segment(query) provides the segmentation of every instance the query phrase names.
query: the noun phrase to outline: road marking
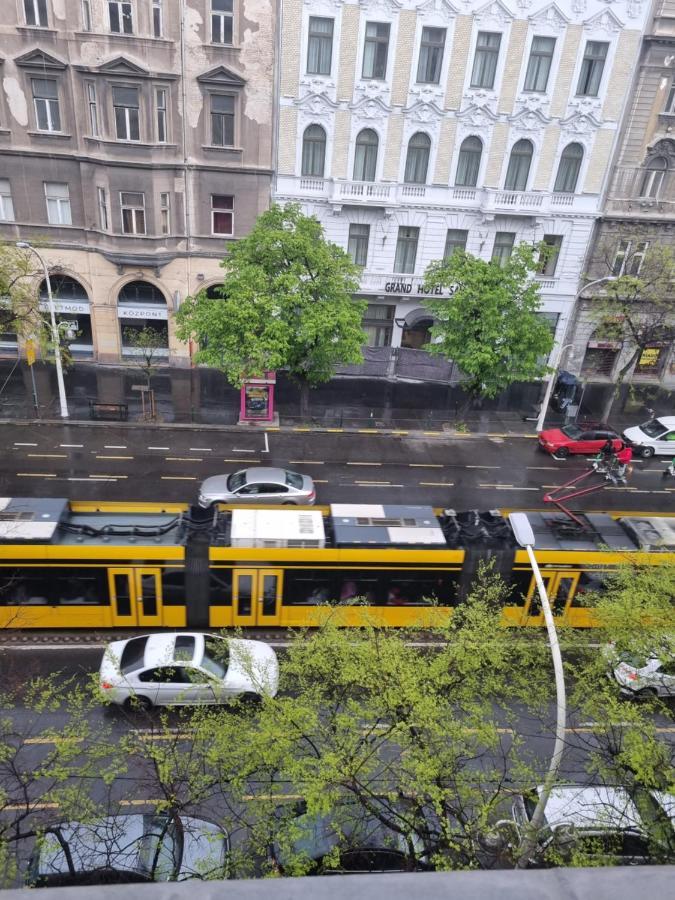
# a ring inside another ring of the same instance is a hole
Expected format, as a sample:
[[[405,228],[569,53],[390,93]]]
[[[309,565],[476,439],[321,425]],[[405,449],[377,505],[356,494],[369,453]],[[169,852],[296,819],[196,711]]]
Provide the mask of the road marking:
[[[55,803],[44,803],[32,804],[29,800],[28,804],[32,810],[43,809],[59,809],[59,804]],[[3,807],[4,809],[17,811],[18,810],[24,810],[27,806],[20,804],[14,804]]]
[[[171,448],[167,446],[148,446],[147,449],[150,450],[170,450]]]
[[[14,446],[22,446],[37,447],[38,445],[37,443],[21,442],[14,442]]]
[[[347,462],[346,465],[349,466],[362,466],[381,467],[383,463],[377,462]]]
[[[90,474],[89,477],[91,479],[104,479],[113,480],[122,479],[126,479],[130,476],[125,475],[111,474]]]
[[[367,486],[371,487],[378,486],[384,486],[394,488],[402,488],[406,486],[402,484],[395,484],[388,482],[357,481],[353,483],[360,486]]]
[[[513,485],[503,484],[482,484],[478,484],[480,488],[488,488],[508,490],[536,491],[540,491],[540,488],[534,487],[522,487]]]
[[[531,470],[541,470],[550,471],[548,470],[558,471],[558,467],[542,466],[527,466],[526,469]]]
[[[483,469],[498,469],[502,467],[498,466],[476,465],[466,465],[466,468]]]
[[[325,463],[324,461],[312,460],[288,460],[288,463],[294,465],[298,464],[303,465],[324,465]]]
[[[435,464],[429,463],[425,464],[413,463],[408,463],[409,467],[423,467],[440,468],[444,468],[443,464]]]
[[[343,433],[344,429],[340,428],[327,428],[323,430],[330,433]]]
[[[161,480],[197,480],[197,476],[161,476]]]
[[[392,433],[390,434],[401,435],[407,435],[410,433],[406,430],[394,430],[390,432]]]
[[[305,427],[294,427],[291,429],[295,432],[309,432],[311,429],[307,426],[303,426]]]
[[[67,477],[66,480],[74,482],[85,482],[89,481],[92,477],[102,481],[116,481],[117,477],[104,478],[99,476],[88,476],[84,477]]]
[[[418,482],[422,486],[438,486],[449,487],[454,485],[454,482]]]
[[[66,454],[61,454],[39,453],[29,453],[25,455],[30,458],[66,458],[69,456]]]
[[[223,461],[228,462],[234,463],[238,463],[238,464],[242,463],[242,460],[237,458],[224,458]],[[257,463],[261,460],[257,458],[253,459],[250,459],[249,462],[253,463]]]
[[[357,429],[358,433],[374,434],[378,434],[379,430],[374,428],[364,428],[360,429]]]
[[[200,458],[195,458],[173,457],[165,457],[166,461],[178,461],[201,462],[204,460]]]
[[[191,447],[190,446],[189,451],[194,452],[211,452],[213,448],[195,447]]]
[[[40,477],[47,478],[51,477],[55,478],[58,476],[54,473],[27,473],[17,472],[15,477]]]
[[[122,460],[133,460],[135,456],[115,455],[104,455],[96,454],[95,457],[97,459]]]
[[[265,445],[265,449],[261,452],[268,453],[269,453],[269,441],[267,432],[264,433]]]
[[[59,446],[63,448],[83,448],[84,444],[60,444]]]
[[[314,478],[313,480],[315,484],[325,484],[329,483],[329,480],[327,479],[323,480]]]
[[[423,435],[432,436],[437,436],[442,434],[442,432],[438,431],[423,431],[422,433]],[[460,437],[463,435],[461,434],[454,434],[451,436],[456,437]]]
[[[127,445],[104,445],[104,449],[127,449]]]
[[[237,448],[231,448],[232,453],[233,452],[246,453],[253,453],[257,452],[253,449]]]

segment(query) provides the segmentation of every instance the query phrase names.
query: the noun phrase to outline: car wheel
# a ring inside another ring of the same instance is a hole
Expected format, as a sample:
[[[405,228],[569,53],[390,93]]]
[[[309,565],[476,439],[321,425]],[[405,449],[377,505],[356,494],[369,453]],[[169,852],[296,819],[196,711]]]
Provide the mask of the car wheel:
[[[262,699],[259,694],[252,692],[246,692],[240,696],[239,700],[242,705],[248,708],[256,709],[261,703]]]
[[[650,458],[654,455],[655,451],[653,447],[644,447],[641,451],[641,457],[646,459]]]
[[[564,459],[568,458],[570,452],[567,447],[561,447],[553,453],[553,456],[559,459]]]
[[[281,504],[283,505],[288,506],[294,506],[297,504],[293,501],[285,501]]]
[[[149,697],[140,695],[138,696],[130,696],[125,700],[123,705],[126,710],[133,711],[142,711],[147,712],[152,708],[153,704]]]
[[[654,699],[658,696],[658,692],[655,688],[645,687],[635,692],[635,697],[640,700],[649,700]]]

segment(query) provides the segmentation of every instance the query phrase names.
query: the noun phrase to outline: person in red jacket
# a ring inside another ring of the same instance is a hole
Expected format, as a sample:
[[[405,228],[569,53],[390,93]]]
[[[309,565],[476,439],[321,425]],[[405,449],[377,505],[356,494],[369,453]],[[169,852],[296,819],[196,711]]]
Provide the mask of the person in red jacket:
[[[616,452],[617,467],[616,474],[618,478],[625,481],[625,477],[628,467],[632,460],[633,452],[631,447],[622,442],[620,449]]]

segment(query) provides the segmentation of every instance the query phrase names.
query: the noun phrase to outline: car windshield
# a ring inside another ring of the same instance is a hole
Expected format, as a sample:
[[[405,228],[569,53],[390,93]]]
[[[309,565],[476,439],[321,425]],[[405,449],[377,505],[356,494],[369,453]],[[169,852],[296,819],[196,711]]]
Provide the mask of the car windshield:
[[[227,481],[227,487],[228,491],[233,492],[239,490],[246,482],[246,476],[244,470],[230,475]]]
[[[566,436],[574,440],[579,439],[583,432],[577,425],[573,424],[569,424],[564,426],[561,430]]]
[[[210,673],[221,679],[225,677],[228,666],[228,659],[229,655],[227,642],[218,640],[211,639],[205,641],[205,651],[202,659],[200,665]]]
[[[657,438],[667,430],[663,423],[658,419],[653,419],[643,424],[639,427],[646,435],[652,438]]]
[[[147,637],[139,637],[128,640],[122,652],[120,663],[120,667],[122,674],[127,674],[139,668],[143,662],[147,641]]]
[[[286,471],[286,484],[298,490],[302,489],[303,483],[302,476],[294,472]]]
[[[141,871],[151,876],[154,881],[165,881],[174,880],[179,870],[182,857],[182,836],[181,831],[174,820],[167,821],[167,818],[162,816],[143,815],[144,831],[139,848],[138,866]]]

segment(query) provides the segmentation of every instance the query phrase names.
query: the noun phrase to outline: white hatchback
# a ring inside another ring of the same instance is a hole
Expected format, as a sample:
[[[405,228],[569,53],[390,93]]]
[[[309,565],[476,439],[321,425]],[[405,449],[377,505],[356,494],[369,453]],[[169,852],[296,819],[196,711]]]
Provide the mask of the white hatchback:
[[[180,632],[145,635],[111,643],[105,649],[100,669],[100,688],[105,698],[117,704],[148,709],[153,706],[219,704],[238,699],[258,700],[263,696],[275,697],[278,689],[279,668],[275,651],[264,642],[224,638],[210,634]]]
[[[623,438],[633,447],[637,454],[645,458],[656,455],[663,455],[675,457],[675,416],[660,416],[640,425],[626,429],[623,433]]]

